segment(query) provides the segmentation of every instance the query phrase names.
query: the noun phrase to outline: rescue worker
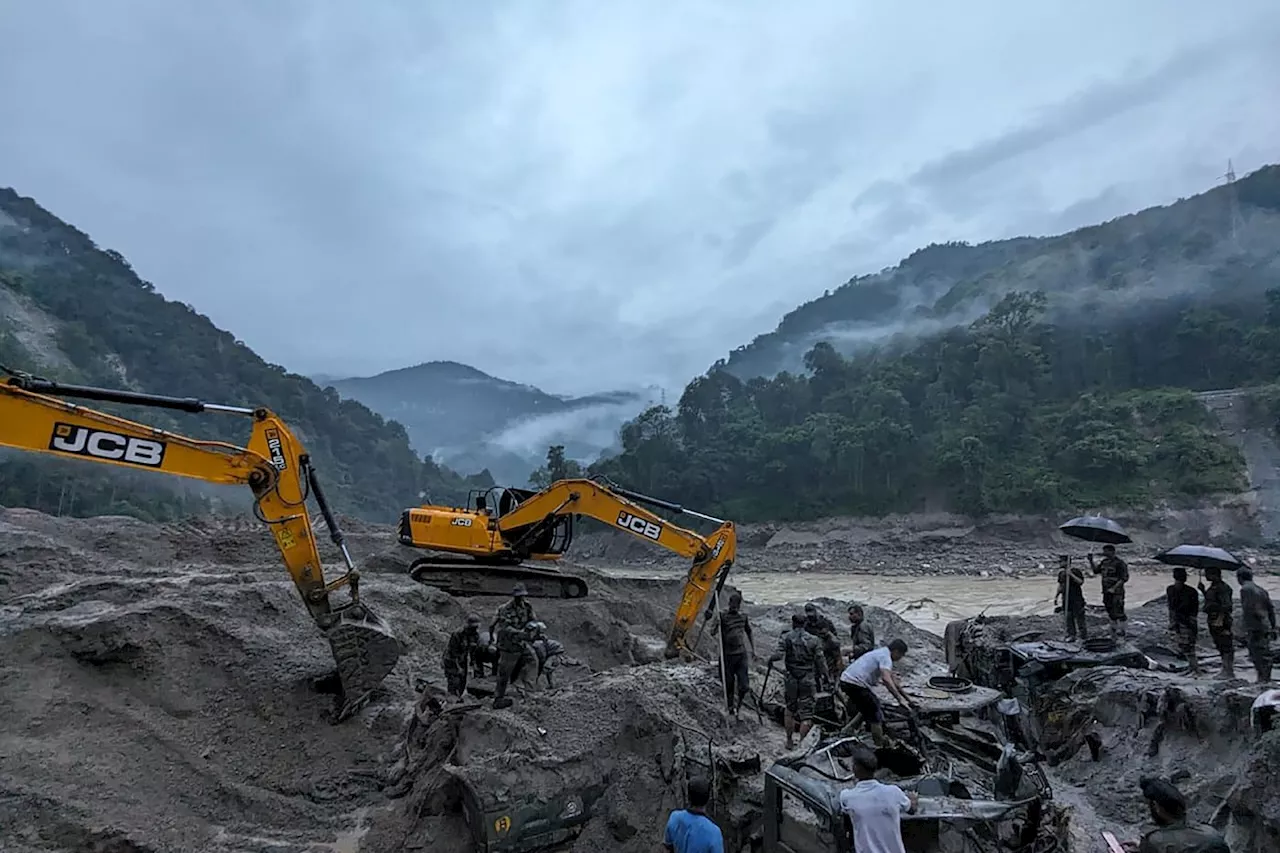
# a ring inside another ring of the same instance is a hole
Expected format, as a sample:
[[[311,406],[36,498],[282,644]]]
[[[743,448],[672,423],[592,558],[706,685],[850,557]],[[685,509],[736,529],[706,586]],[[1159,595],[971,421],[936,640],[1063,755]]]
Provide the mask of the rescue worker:
[[[818,638],[821,643],[826,665],[827,672],[833,677],[841,669],[840,658],[840,645],[833,622],[819,611],[815,603],[807,603],[805,607],[805,631]]]
[[[553,687],[553,673],[558,666],[560,657],[565,653],[563,644],[546,636],[547,625],[540,621],[531,623],[529,630],[532,638],[531,643],[537,662],[537,671],[533,678],[533,685],[536,689],[540,684],[541,680],[545,678],[548,689]]]
[[[1221,833],[1210,826],[1201,824],[1188,825],[1186,816],[1187,806],[1185,798],[1174,784],[1164,779],[1143,777],[1140,781],[1142,793],[1147,802],[1151,816],[1157,828],[1146,833],[1138,844],[1137,853],[1230,853],[1230,849]]]
[[[1203,607],[1210,636],[1221,658],[1223,678],[1235,679],[1234,667],[1233,596],[1231,588],[1222,578],[1221,570],[1217,568],[1207,568],[1203,573],[1210,582],[1208,589],[1200,582],[1199,587],[1204,599]]]
[[[529,624],[537,621],[532,607],[527,600],[527,590],[523,583],[516,583],[513,588],[511,600],[499,608],[494,621],[489,630],[491,642],[496,631],[499,659],[493,708],[509,708],[513,702],[505,696],[509,683],[522,671],[533,671],[537,665],[535,652],[530,644],[531,636],[528,630]]]
[[[1066,641],[1084,640],[1088,638],[1084,592],[1084,576],[1082,568],[1072,566],[1070,555],[1059,555],[1060,568],[1057,579],[1058,588],[1055,600],[1062,599],[1062,606],[1066,616],[1067,627]]]
[[[792,750],[797,729],[802,740],[811,730],[817,685],[828,681],[825,659],[820,641],[805,630],[805,617],[797,613],[792,616],[792,629],[781,636],[776,650],[769,660],[770,665],[784,659],[785,675],[784,681],[786,706],[784,723],[787,749]]]
[[[1168,630],[1176,635],[1179,654],[1188,660],[1190,674],[1195,675],[1199,673],[1197,646],[1198,632],[1199,596],[1196,589],[1186,583],[1188,575],[1186,568],[1179,566],[1173,569],[1174,583],[1167,587],[1166,594],[1168,613]]]
[[[861,715],[863,723],[868,727],[877,746],[884,746],[888,742],[883,727],[884,718],[882,706],[873,689],[879,684],[883,684],[903,708],[913,712],[914,704],[902,689],[893,671],[893,664],[901,660],[908,652],[908,644],[900,638],[894,638],[887,647],[882,647],[864,655],[846,667],[840,677],[840,688],[851,711]]]
[[[1270,646],[1271,640],[1276,631],[1276,617],[1273,604],[1268,593],[1254,582],[1251,569],[1241,567],[1236,574],[1240,589],[1242,624],[1246,637],[1246,644],[1259,682],[1267,682],[1271,679],[1272,661]]]
[[[875,639],[874,632],[870,624],[865,620],[863,607],[857,604],[851,604],[848,609],[848,617],[852,644],[848,660],[851,662],[875,648]]]
[[[469,614],[463,627],[451,633],[442,657],[442,667],[446,678],[448,694],[460,697],[465,693],[469,667],[476,658],[479,647],[479,627],[482,621],[477,614]]]
[[[1112,636],[1126,637],[1127,619],[1125,612],[1125,585],[1129,579],[1127,564],[1117,556],[1114,545],[1108,544],[1103,546],[1103,557],[1095,564],[1093,553],[1087,555],[1090,566],[1094,575],[1101,575],[1103,602],[1109,621]]]
[[[749,690],[749,660],[755,653],[752,629],[747,615],[741,612],[742,594],[736,590],[730,594],[727,610],[720,612],[718,620],[711,625],[711,633],[721,637],[724,672],[724,686],[729,714],[736,716]]]

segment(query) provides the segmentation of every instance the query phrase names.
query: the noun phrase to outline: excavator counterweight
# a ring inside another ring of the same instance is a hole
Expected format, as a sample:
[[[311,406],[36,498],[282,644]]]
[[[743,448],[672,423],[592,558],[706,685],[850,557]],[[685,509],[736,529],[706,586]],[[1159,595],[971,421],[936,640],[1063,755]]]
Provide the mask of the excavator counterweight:
[[[343,690],[335,722],[354,715],[395,666],[400,654],[399,643],[388,625],[359,600],[359,580],[341,530],[330,509],[307,452],[286,425],[269,410],[216,405],[197,400],[59,383],[4,369],[10,378],[0,385],[0,445],[52,455],[186,477],[216,484],[249,486],[254,497],[254,515],[269,527],[283,561],[310,615],[329,642]],[[244,416],[252,420],[252,434],[247,447],[189,438],[69,402],[64,397],[200,413],[207,412]],[[329,536],[344,560],[346,572],[327,582],[306,504],[313,497],[328,526]],[[345,586],[350,599],[338,604],[332,594]]]
[[[572,541],[574,515],[587,516],[693,560],[666,646],[669,657],[689,652],[687,635],[713,590],[723,586],[736,555],[736,533],[733,523],[694,512],[679,505],[635,493],[609,483],[588,479],[563,479],[540,491],[500,487],[473,493],[466,508],[425,505],[403,511],[397,536],[402,544],[443,554],[416,559],[408,570],[414,579],[456,595],[508,595],[514,583],[523,583],[531,597],[579,598],[588,593],[585,579],[554,569],[528,565],[525,560],[552,562],[560,559]],[[642,507],[643,503],[719,525],[708,537],[682,527]]]

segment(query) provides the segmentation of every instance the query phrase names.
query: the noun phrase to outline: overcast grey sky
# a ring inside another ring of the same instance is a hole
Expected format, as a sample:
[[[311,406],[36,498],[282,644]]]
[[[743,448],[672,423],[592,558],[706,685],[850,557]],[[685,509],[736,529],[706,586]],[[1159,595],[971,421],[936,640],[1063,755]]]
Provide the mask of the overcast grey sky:
[[[652,382],[675,388],[777,321],[785,311],[858,274],[884,268],[927,242],[1058,231],[1204,190],[1235,160],[1238,173],[1280,160],[1280,6],[1275,0],[985,0],[896,3],[849,0],[582,0],[305,2],[301,0],[0,0],[0,184],[12,186],[128,258],[164,295],[190,303],[271,360],[303,373],[366,374],[432,359],[453,359],[561,394]]]

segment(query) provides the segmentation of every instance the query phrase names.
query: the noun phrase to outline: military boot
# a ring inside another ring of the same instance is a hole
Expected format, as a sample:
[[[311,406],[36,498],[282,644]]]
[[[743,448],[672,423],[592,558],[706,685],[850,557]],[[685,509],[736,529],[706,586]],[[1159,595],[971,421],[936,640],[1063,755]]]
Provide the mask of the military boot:
[[[1221,655],[1222,663],[1222,674],[1225,679],[1234,680],[1236,676],[1234,672],[1234,653],[1225,653]]]

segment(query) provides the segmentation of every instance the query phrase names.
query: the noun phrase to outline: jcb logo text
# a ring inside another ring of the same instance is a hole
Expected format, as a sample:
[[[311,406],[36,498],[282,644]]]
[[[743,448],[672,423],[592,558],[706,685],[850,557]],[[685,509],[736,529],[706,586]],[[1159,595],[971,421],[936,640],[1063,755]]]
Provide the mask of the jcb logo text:
[[[166,447],[164,442],[122,435],[112,432],[59,422],[54,425],[48,449],[58,452],[120,462],[154,468],[162,465]]]
[[[618,515],[617,525],[622,528],[634,533],[656,541],[660,538],[662,526],[622,510]]]
[[[272,465],[279,471],[284,471],[286,467],[286,461],[283,452],[282,442],[278,430],[273,428],[265,429],[265,435]]]
[[[458,517],[451,520],[451,525],[455,526],[466,527],[472,526],[472,521],[470,518],[462,517]]]

